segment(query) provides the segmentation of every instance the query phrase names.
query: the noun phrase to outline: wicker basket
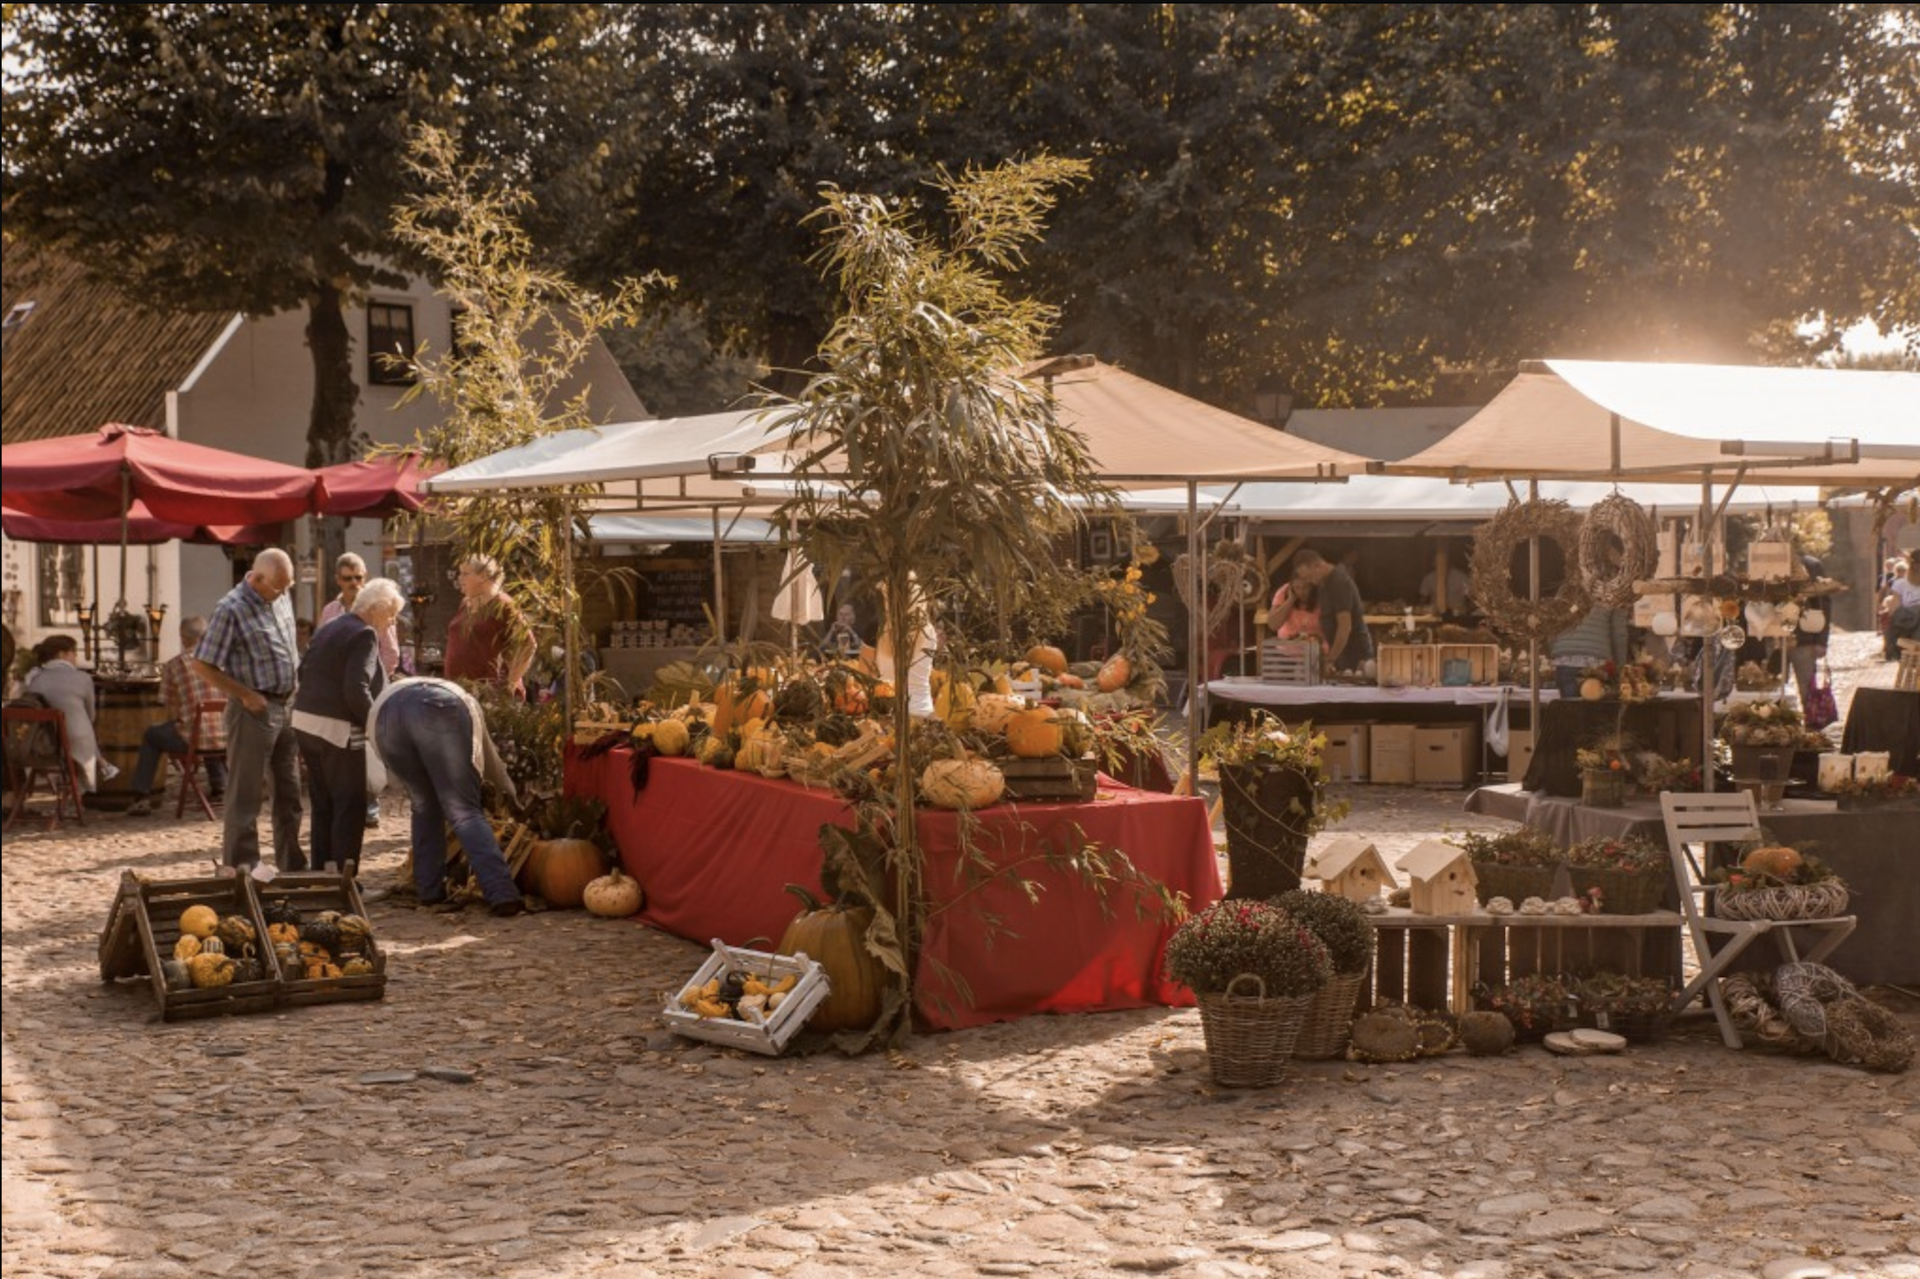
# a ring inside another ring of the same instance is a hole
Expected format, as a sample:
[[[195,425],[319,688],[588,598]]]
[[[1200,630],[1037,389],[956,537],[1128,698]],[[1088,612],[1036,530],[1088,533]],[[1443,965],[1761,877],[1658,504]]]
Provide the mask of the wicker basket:
[[[1588,768],[1582,772],[1582,803],[1588,807],[1609,808],[1619,808],[1625,804],[1629,775],[1623,770],[1599,769]]]
[[[1581,1025],[1620,1035],[1632,1043],[1656,1043],[1664,1040],[1673,1019],[1671,1010],[1624,1012],[1614,1012],[1608,1009],[1583,1006],[1580,1021]]]
[[[1781,921],[1818,920],[1836,917],[1845,913],[1849,898],[1847,886],[1839,880],[1828,880],[1816,884],[1744,889],[1732,892],[1723,886],[1714,893],[1714,913],[1720,918],[1745,921],[1766,920]]]
[[[1665,869],[1639,870],[1581,866],[1569,864],[1572,895],[1584,897],[1591,888],[1600,889],[1600,913],[1624,915],[1648,914],[1660,908],[1670,875]]]
[[[1224,1087],[1268,1087],[1283,1080],[1299,1033],[1314,996],[1266,998],[1264,982],[1254,974],[1242,974],[1232,979],[1226,992],[1199,994],[1198,1001],[1213,1081]],[[1258,993],[1251,995],[1234,994],[1246,983]]]
[[[1326,1060],[1343,1055],[1347,1048],[1360,990],[1367,974],[1363,971],[1351,974],[1335,974],[1327,986],[1312,997],[1291,1054],[1296,1060]]]
[[[1476,876],[1478,899],[1483,906],[1494,897],[1505,897],[1517,905],[1532,896],[1551,901],[1559,866],[1533,867],[1474,861],[1472,865]]]

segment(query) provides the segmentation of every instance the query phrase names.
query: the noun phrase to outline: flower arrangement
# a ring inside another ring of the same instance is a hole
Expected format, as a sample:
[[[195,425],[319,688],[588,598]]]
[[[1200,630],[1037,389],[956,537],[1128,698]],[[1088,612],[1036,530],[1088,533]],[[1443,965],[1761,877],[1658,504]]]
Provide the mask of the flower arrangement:
[[[1720,736],[1731,745],[1774,746],[1800,746],[1806,736],[1804,719],[1800,712],[1783,701],[1741,702],[1730,706],[1720,722]]]
[[[1343,819],[1351,809],[1350,801],[1330,799],[1325,793],[1326,735],[1314,732],[1309,722],[1293,728],[1258,708],[1249,720],[1217,724],[1199,738],[1200,765],[1220,770],[1245,767],[1290,770],[1308,781],[1313,796],[1309,805],[1295,800],[1285,822],[1294,838],[1306,838]]]
[[[1376,944],[1375,925],[1358,903],[1335,893],[1308,891],[1301,888],[1284,894],[1273,903],[1311,930],[1327,949],[1336,975],[1363,973],[1372,960]]]
[[[1504,987],[1481,988],[1474,993],[1477,1008],[1504,1013],[1521,1035],[1537,1035],[1572,1023],[1577,1015],[1578,983],[1563,975],[1535,974],[1515,978]]]
[[[1644,872],[1666,869],[1669,859],[1668,849],[1638,835],[1623,838],[1596,836],[1575,843],[1567,849],[1566,860],[1570,866],[1592,869]]]
[[[1650,794],[1670,790],[1681,791],[1697,791],[1702,783],[1701,769],[1689,758],[1668,760],[1654,752],[1642,752],[1634,759],[1634,771],[1638,784]]]
[[[1920,797],[1920,779],[1896,773],[1889,773],[1874,778],[1864,779],[1850,776],[1835,783],[1831,792],[1843,799],[1873,802],[1889,802]]]
[[[1809,850],[1813,845],[1806,841],[1789,845],[1774,840],[1764,832],[1741,846],[1737,863],[1714,867],[1708,879],[1726,892],[1739,892],[1788,887],[1804,887],[1838,881],[1837,872]]]
[[[1665,977],[1632,977],[1614,973],[1602,972],[1583,978],[1576,987],[1576,994],[1583,1008],[1590,1013],[1606,1013],[1615,1017],[1658,1016],[1669,1012],[1673,997],[1671,982]]]
[[[1550,835],[1543,831],[1531,828],[1521,829],[1494,835],[1475,832],[1466,833],[1448,841],[1465,850],[1473,862],[1513,867],[1543,868],[1556,866],[1564,860],[1563,854]]]
[[[1781,690],[1783,682],[1780,675],[1758,661],[1748,661],[1740,665],[1735,672],[1735,687],[1742,691],[1770,692]]]
[[[1576,763],[1582,771],[1626,773],[1631,777],[1632,765],[1626,752],[1618,747],[1606,746],[1578,747],[1575,753]]]
[[[1310,927],[1278,907],[1254,900],[1234,899],[1219,902],[1183,920],[1169,941],[1165,958],[1166,975],[1199,995],[1225,993],[1235,977],[1249,973],[1263,981],[1267,998],[1309,996],[1327,984],[1335,971],[1328,948]]]

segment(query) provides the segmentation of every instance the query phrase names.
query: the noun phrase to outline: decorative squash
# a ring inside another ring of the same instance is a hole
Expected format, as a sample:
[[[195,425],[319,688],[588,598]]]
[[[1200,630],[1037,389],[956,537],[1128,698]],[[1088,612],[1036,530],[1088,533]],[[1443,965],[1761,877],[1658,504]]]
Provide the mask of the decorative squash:
[[[929,762],[920,779],[921,794],[928,804],[947,809],[975,809],[988,806],[1000,800],[1005,788],[1005,779],[1000,769],[984,759],[940,759]]]
[[[173,950],[173,958],[183,961],[189,960],[201,953],[202,947],[200,938],[191,934],[183,934],[177,941]]]
[[[225,945],[217,935],[210,935],[200,939],[200,955],[223,955],[227,952]]]
[[[712,728],[715,733],[725,733],[738,724],[757,718],[764,719],[772,712],[772,699],[756,684],[751,691],[743,691],[744,682],[736,679],[724,681],[716,688]]]
[[[963,677],[947,679],[935,697],[935,717],[955,730],[964,730],[969,726],[977,695],[970,683]],[[935,676],[943,674],[936,670]]]
[[[257,933],[251,922],[241,916],[229,915],[220,920],[216,934],[222,942],[227,953],[237,956],[244,955],[252,950],[257,940]]]
[[[761,771],[773,768],[781,762],[783,752],[782,739],[775,733],[757,730],[750,738],[743,733],[742,744],[734,756],[734,768],[744,771]]]
[[[644,903],[644,893],[639,883],[616,866],[607,874],[589,883],[584,890],[583,899],[587,910],[598,917],[623,918],[637,913]]]
[[[1742,868],[1751,873],[1768,875],[1787,880],[1802,867],[1804,859],[1799,851],[1789,846],[1781,845],[1756,847],[1746,854],[1742,861]]]
[[[589,839],[554,839],[543,841],[535,846],[539,860],[537,892],[554,908],[575,909],[582,907],[587,886],[606,872],[606,862],[599,848]]]
[[[1057,677],[1066,673],[1068,666],[1068,659],[1063,651],[1057,647],[1049,645],[1034,645],[1026,654],[1027,661]]]
[[[998,733],[1003,731],[1011,714],[1024,708],[1024,702],[1011,696],[998,693],[983,693],[977,699],[971,713],[971,727],[979,732]]]
[[[205,905],[195,905],[186,909],[180,917],[179,926],[181,933],[203,938],[213,935],[218,928],[220,920],[216,911]]]
[[[223,954],[203,952],[186,962],[190,978],[195,988],[204,989],[226,986],[234,980],[235,966],[234,961]]]
[[[349,914],[340,916],[336,923],[341,938],[336,950],[340,953],[362,951],[372,942],[370,923],[363,916]]]
[[[355,956],[341,966],[341,974],[345,976],[370,975],[377,971],[372,961],[362,956]]]
[[[871,1027],[880,1015],[886,974],[882,964],[865,949],[865,936],[874,916],[871,909],[839,903],[823,906],[803,888],[790,884],[787,889],[800,897],[806,906],[787,927],[776,950],[786,956],[802,953],[823,965],[831,990],[807,1022],[810,1029],[827,1032]]]
[[[869,698],[864,683],[847,669],[835,669],[826,676],[826,687],[834,711],[855,716],[864,714],[868,708]]]
[[[167,959],[162,961],[162,973],[166,987],[170,990],[181,990],[192,986],[192,978],[186,962],[178,959]]]
[[[723,734],[711,733],[703,741],[697,753],[698,763],[719,768],[732,767],[732,752]]]
[[[1102,692],[1114,692],[1124,688],[1133,680],[1133,669],[1128,658],[1122,654],[1117,654],[1110,658],[1100,667],[1095,680],[1097,689]]]
[[[1065,708],[1057,712],[1056,719],[1061,726],[1063,737],[1063,752],[1070,757],[1077,758],[1085,755],[1095,747],[1096,739],[1093,724],[1084,712],[1074,708]]]
[[[1014,755],[1023,758],[1044,758],[1061,753],[1064,742],[1063,726],[1058,723],[1055,711],[1050,707],[1043,706],[1010,714],[1006,723],[1006,735],[1009,747]]]
[[[1057,682],[1061,688],[1083,689],[1086,681],[1080,676],[1069,673],[1057,676]]]
[[[268,938],[277,948],[281,943],[296,944],[300,941],[298,926],[277,922],[268,924]]]
[[[686,753],[691,741],[691,734],[685,723],[678,720],[665,720],[654,726],[652,741],[657,752],[664,756],[681,756]]]
[[[1589,677],[1582,681],[1580,687],[1580,696],[1586,700],[1602,700],[1605,695],[1605,685],[1603,681],[1597,678]]]

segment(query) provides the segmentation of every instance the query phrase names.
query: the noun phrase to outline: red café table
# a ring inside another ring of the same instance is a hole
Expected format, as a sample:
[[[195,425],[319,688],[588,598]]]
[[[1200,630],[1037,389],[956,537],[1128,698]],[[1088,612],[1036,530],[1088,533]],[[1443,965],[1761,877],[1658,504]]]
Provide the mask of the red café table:
[[[931,910],[916,979],[916,1018],[927,1029],[960,1029],[1045,1012],[1069,1013],[1193,1004],[1192,995],[1160,974],[1164,947],[1171,930],[1154,903],[1124,887],[1111,887],[1103,904],[1079,877],[1045,863],[1040,848],[1068,849],[1076,839],[1124,851],[1142,871],[1200,908],[1222,894],[1205,801],[1136,790],[1104,778],[1093,802],[1000,804],[977,812],[973,843],[997,868],[1020,862],[1020,875],[1042,887],[1036,903],[1012,883],[968,875],[959,848],[957,814],[924,810],[919,817]],[[686,759],[653,759],[646,786],[636,793],[629,780],[631,751],[619,747],[586,761],[568,750],[566,794],[603,800],[624,867],[647,891],[641,920],[687,939],[772,948],[799,907],[784,886],[793,882],[820,892],[817,831],[824,823],[852,827],[851,809],[832,793],[754,774],[706,768]]]

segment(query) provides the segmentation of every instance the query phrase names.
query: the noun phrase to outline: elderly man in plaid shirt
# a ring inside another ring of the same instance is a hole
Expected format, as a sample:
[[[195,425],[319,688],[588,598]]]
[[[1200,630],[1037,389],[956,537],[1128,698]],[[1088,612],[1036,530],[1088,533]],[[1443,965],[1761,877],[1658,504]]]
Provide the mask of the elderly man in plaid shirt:
[[[155,781],[163,754],[186,754],[200,704],[215,699],[216,693],[194,668],[191,654],[208,629],[207,618],[196,615],[183,618],[178,628],[183,651],[164,664],[161,673],[162,694],[169,718],[148,727],[143,735],[132,787],[138,797],[125,814],[130,817],[146,816],[153,812],[151,798],[156,792]],[[225,723],[209,713],[200,725],[200,749],[216,752],[224,750],[226,739]],[[210,799],[219,803],[225,789],[226,767],[223,757],[205,759]]]
[[[227,865],[245,870],[259,863],[258,817],[268,773],[272,778],[275,863],[280,870],[306,870],[306,859],[298,840],[302,815],[296,745],[289,713],[298,665],[293,608],[287,595],[294,578],[292,561],[284,551],[269,548],[256,557],[251,572],[218,603],[206,633],[192,655],[196,672],[229,699],[226,717],[229,771],[222,855]]]

